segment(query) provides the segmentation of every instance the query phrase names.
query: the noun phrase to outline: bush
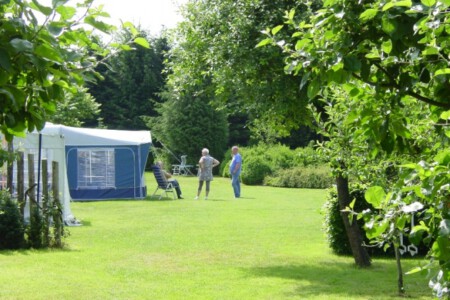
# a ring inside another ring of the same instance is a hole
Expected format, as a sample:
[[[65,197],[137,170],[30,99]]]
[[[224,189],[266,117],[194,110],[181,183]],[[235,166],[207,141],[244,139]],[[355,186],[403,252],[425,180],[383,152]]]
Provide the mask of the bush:
[[[302,188],[318,188],[316,189],[329,188],[333,183],[333,179],[329,167],[324,165],[315,168],[307,167],[299,167],[288,169],[280,170],[276,172],[274,176],[268,176],[263,180],[266,185],[277,187]]]
[[[255,185],[263,183],[265,177],[271,173],[271,169],[268,163],[262,157],[258,156],[253,156],[255,157],[250,157],[246,158],[242,168],[241,178],[243,183],[249,185]]]
[[[280,144],[276,145],[260,144],[256,146],[240,148],[240,152],[243,158],[243,165],[241,178],[243,183],[253,185],[265,183],[273,186],[286,187],[321,188],[326,188],[330,186],[331,179],[328,173],[328,168],[324,166],[325,159],[310,146],[293,150],[286,146]],[[229,149],[225,154],[225,158],[220,166],[219,173],[224,177],[229,177],[229,167],[231,160],[231,152]],[[270,177],[266,179],[267,175],[277,174]],[[306,168],[304,167],[315,166],[315,168]],[[318,169],[317,166],[323,166]]]
[[[17,249],[23,247],[25,244],[25,240],[24,236],[25,230],[21,213],[17,203],[13,201],[9,192],[0,189],[0,249]]]
[[[294,150],[294,160],[293,162],[294,166],[304,166],[302,167],[311,166],[315,166],[322,165],[328,162],[326,158],[312,147],[312,146],[302,148],[298,148]]]

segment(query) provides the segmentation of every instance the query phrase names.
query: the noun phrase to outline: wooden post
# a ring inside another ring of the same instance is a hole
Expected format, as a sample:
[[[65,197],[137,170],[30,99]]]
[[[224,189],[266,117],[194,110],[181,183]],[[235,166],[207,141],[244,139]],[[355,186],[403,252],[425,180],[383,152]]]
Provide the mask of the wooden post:
[[[17,197],[20,210],[23,218],[25,212],[25,210],[24,212],[26,201],[25,202],[24,187],[24,152],[20,151],[18,152],[17,167]]]
[[[27,194],[29,198],[29,201],[30,217],[33,213],[33,209],[32,209],[35,204],[36,199],[35,190],[35,184],[34,163],[34,155],[30,153],[27,157],[28,157],[28,187]]]
[[[14,150],[13,146],[13,142],[11,141],[12,142],[8,142],[8,152],[7,171],[7,188],[12,195],[13,193],[13,158],[13,154]]]
[[[48,184],[48,164],[47,159],[42,159],[42,195],[42,207],[44,222],[44,235],[43,233],[44,244],[46,247],[50,245],[50,230],[51,216],[49,212],[51,211],[50,209],[51,205],[49,197]]]
[[[54,230],[55,246],[61,248],[62,246],[62,230],[63,222],[62,224],[63,218],[62,207],[59,196],[59,171],[58,173],[59,167],[58,162],[52,160],[52,181],[53,205],[54,209],[53,210],[53,219],[55,231]]]

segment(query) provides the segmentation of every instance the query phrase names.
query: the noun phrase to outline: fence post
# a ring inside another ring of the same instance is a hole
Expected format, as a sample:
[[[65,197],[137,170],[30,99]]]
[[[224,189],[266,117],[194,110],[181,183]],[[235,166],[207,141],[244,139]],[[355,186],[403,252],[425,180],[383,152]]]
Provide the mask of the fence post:
[[[11,142],[8,142],[8,155],[9,157],[7,163],[7,187],[11,195],[13,194],[13,158],[12,160],[14,149],[12,140]]]
[[[55,245],[60,248],[62,247],[62,232],[63,220],[62,206],[59,197],[59,181],[58,162],[52,160],[52,183],[53,205],[54,209],[53,210],[54,234],[55,241]]]
[[[33,207],[35,204],[36,199],[35,190],[35,184],[34,163],[34,155],[30,153],[29,153],[27,157],[28,157],[28,187],[27,194],[29,198],[29,202],[30,216],[32,216],[33,212]]]
[[[23,150],[18,152],[17,167],[17,197],[20,210],[21,215],[22,213],[22,218],[24,217],[25,213],[25,205],[26,203],[24,193],[24,154]]]
[[[50,209],[51,205],[49,197],[48,184],[48,164],[47,159],[42,159],[42,207],[44,222],[44,232],[43,234],[44,244],[47,248],[50,244],[50,225],[51,221],[50,216],[51,216],[49,212],[51,211]]]

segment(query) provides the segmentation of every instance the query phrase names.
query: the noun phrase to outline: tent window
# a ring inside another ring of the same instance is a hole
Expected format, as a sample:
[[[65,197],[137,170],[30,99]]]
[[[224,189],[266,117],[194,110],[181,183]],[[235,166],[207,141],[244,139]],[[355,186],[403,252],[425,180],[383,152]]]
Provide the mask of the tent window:
[[[115,170],[114,149],[96,148],[91,149],[78,149],[77,153],[78,159],[78,188],[88,188],[95,189],[115,187]]]

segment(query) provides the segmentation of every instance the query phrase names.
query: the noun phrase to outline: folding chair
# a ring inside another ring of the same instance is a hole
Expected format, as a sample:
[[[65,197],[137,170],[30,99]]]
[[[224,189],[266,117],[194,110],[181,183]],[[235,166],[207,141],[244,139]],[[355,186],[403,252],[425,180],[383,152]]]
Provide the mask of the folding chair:
[[[157,182],[157,187],[151,197],[155,196],[156,192],[161,188],[162,192],[159,196],[159,200],[161,200],[164,194],[168,197],[168,193],[172,193],[173,195],[173,199],[175,200],[176,198],[175,193],[175,189],[172,183],[168,181],[167,180],[164,175],[159,166],[153,165],[155,166],[152,166],[153,173]]]
[[[194,166],[192,165],[187,165],[186,163],[186,159],[187,155],[182,155],[181,158],[181,164],[177,165],[172,165],[173,167],[172,171],[173,175],[182,175],[186,176],[190,174],[192,175],[191,171],[189,170]]]

